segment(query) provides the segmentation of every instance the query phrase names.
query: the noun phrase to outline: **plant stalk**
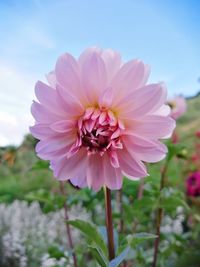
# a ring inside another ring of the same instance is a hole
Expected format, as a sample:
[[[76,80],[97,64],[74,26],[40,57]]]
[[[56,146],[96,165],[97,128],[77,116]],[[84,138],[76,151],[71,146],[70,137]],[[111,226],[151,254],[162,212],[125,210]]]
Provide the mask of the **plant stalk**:
[[[72,238],[71,231],[70,227],[68,223],[65,223],[66,227],[67,238],[70,248],[72,251],[72,255],[73,259],[74,267],[78,267],[76,253],[75,255],[73,242]],[[64,207],[65,221],[68,221],[69,220],[68,211],[68,207],[66,201],[64,203]],[[60,191],[63,196],[66,196],[65,192],[64,183],[62,182],[60,182]]]
[[[121,189],[117,191],[117,199],[119,211],[120,216],[119,231],[121,233],[123,232],[124,228],[123,212],[122,196],[123,195],[122,193],[122,189]]]
[[[108,248],[109,260],[111,260],[115,258],[114,240],[114,233],[113,229],[112,214],[111,197],[111,190],[106,187],[104,188],[105,200],[106,218],[107,236],[108,244]]]
[[[158,252],[160,239],[160,229],[164,212],[163,208],[159,207],[157,211],[156,222],[156,232],[157,238],[155,239],[154,246],[154,254],[152,267],[156,267],[157,261]],[[166,182],[166,175],[169,161],[167,159],[163,169],[161,173],[160,188],[160,193],[165,186]]]

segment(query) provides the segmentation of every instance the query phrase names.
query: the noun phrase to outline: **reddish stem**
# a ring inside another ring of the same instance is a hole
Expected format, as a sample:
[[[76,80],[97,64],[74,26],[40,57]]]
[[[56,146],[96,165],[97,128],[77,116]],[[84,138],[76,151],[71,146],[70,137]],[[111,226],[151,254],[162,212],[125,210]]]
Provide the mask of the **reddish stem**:
[[[111,197],[111,191],[106,186],[104,191],[105,195],[105,200],[106,218],[107,236],[108,242],[108,246],[109,260],[111,260],[115,258],[114,240],[113,224],[112,219],[112,214]]]
[[[74,247],[72,239],[71,231],[70,227],[68,223],[65,223],[66,227],[66,230],[68,242],[71,250],[72,250],[72,254],[74,265],[74,267],[78,267],[77,262],[77,260],[76,255],[74,251]],[[68,211],[68,207],[66,201],[64,203],[64,207],[65,221],[67,222],[69,220]],[[64,183],[62,182],[60,182],[60,191],[64,197],[65,196],[66,196],[64,185]]]
[[[138,199],[142,199],[144,190],[144,178],[142,178],[141,177],[140,182],[138,193],[138,197],[137,195]]]

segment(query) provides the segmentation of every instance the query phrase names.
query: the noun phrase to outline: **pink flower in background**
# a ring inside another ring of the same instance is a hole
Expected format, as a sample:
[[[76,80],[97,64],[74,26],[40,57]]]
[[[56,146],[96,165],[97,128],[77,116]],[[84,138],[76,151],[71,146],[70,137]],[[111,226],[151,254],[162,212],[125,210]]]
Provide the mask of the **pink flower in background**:
[[[146,84],[150,72],[149,67],[139,60],[132,60],[122,65],[120,54],[111,50],[101,50],[97,48],[90,48],[83,52],[77,61],[69,54],[62,55],[57,61],[54,71],[47,76],[48,85],[38,81],[35,87],[35,92],[39,103],[34,101],[32,108],[32,113],[35,119],[35,125],[30,128],[32,134],[40,140],[36,147],[36,151],[39,157],[46,160],[50,160],[50,166],[58,180],[69,180],[76,186],[82,187],[87,186],[97,191],[104,185],[111,189],[121,189],[123,174],[131,180],[149,175],[143,162],[156,162],[162,160],[167,153],[167,149],[158,139],[169,138],[175,128],[175,121],[169,116],[170,108],[165,104],[167,95],[166,88],[161,84]]]
[[[187,106],[185,98],[181,96],[179,96],[175,97],[175,98],[168,101],[167,100],[167,104],[171,107],[171,117],[175,119],[176,121],[179,118],[186,112]]]
[[[196,136],[196,137],[200,138],[200,130],[199,130],[198,131],[197,130],[195,134]]]
[[[198,172],[195,172],[189,177],[188,178],[186,181],[186,192],[188,196],[192,196],[195,197],[200,196],[200,172],[196,171]]]

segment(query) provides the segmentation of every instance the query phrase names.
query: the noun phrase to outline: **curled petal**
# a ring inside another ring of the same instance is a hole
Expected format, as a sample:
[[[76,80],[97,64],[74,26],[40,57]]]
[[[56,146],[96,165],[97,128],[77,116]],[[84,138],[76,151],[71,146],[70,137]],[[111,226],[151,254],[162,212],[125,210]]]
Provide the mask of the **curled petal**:
[[[121,152],[118,152],[118,157],[121,169],[122,169],[123,173],[131,179],[139,178],[147,176],[146,168],[142,162],[136,158],[133,157],[126,148],[123,149],[119,151]]]

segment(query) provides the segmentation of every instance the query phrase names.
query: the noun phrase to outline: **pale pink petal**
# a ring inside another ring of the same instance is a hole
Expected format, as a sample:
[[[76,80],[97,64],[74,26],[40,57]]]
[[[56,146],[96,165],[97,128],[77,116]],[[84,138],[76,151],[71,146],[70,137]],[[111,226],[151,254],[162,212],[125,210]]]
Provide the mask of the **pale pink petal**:
[[[37,143],[36,147],[36,151],[38,154],[43,153],[47,154],[53,151],[56,151],[65,148],[65,154],[68,152],[69,146],[73,144],[74,141],[75,143],[76,137],[72,134],[67,134],[63,135],[60,135],[52,137],[46,138],[45,140],[41,140],[41,141]]]
[[[84,50],[79,57],[78,62],[81,68],[83,64],[84,63],[88,56],[92,55],[94,53],[99,54],[99,56],[101,56],[102,50],[101,48],[97,47],[93,46],[95,47],[91,47]]]
[[[105,182],[103,170],[103,160],[101,156],[97,154],[93,154],[95,155],[89,155],[88,157],[87,174],[87,181],[89,188],[91,188],[96,191],[99,191],[102,186],[103,186]]]
[[[75,125],[74,121],[70,120],[72,121],[68,120],[60,120],[62,121],[58,121],[50,125],[50,128],[55,131],[59,133],[66,133],[72,131],[74,129]]]
[[[111,165],[115,168],[119,168],[120,166],[117,153],[115,150],[112,150],[108,152],[109,157]]]
[[[114,51],[110,49],[107,49],[102,51],[101,56],[104,61],[106,69],[108,79],[108,83],[110,82],[113,77],[120,68],[121,64],[121,58],[120,53]]]
[[[56,134],[55,132],[51,130],[49,126],[46,124],[37,124],[35,125],[31,127],[30,126],[30,130],[32,134],[35,138],[40,139],[40,140],[45,139],[49,137],[55,136]]]
[[[126,131],[134,133],[139,136],[142,136],[146,139],[157,139],[164,138],[170,134],[172,134],[173,131],[175,127],[175,122],[172,118],[168,117],[153,115],[148,115],[146,116],[140,120],[130,120],[126,122],[129,124],[129,129]]]
[[[83,188],[87,187],[87,180],[86,176],[82,175],[81,176],[81,172],[80,175],[76,175],[75,177],[71,178],[70,177],[70,182],[71,182],[73,186],[81,188]]]
[[[134,60],[133,61],[129,61],[129,62],[124,64],[116,74],[113,79],[111,83],[111,88],[112,86],[115,90],[115,101],[117,102],[129,94],[133,91],[145,85],[146,79],[145,80],[147,74],[146,67],[143,62],[142,62],[138,60]]]
[[[59,83],[61,87],[62,87],[71,94],[73,94],[76,96],[80,95],[80,72],[78,64],[76,61],[70,54],[66,53],[58,58],[55,69],[56,79],[57,83]]]
[[[115,168],[110,164],[109,157],[105,155],[103,165],[104,170],[105,184],[109,189],[113,190],[117,190],[121,188],[122,186],[122,172],[120,168]]]
[[[124,148],[118,152],[118,157],[120,165],[120,167],[124,174],[130,178],[131,179],[135,179],[136,177],[140,177],[139,178],[147,176],[146,168],[143,163],[139,160],[133,157],[126,148]]]
[[[155,111],[162,106],[165,102],[167,97],[167,93],[166,88],[162,85],[164,84],[152,84],[145,86],[135,91],[126,97],[126,98],[122,99],[120,103],[118,103],[117,108],[118,109],[120,113],[120,117],[132,117],[130,118],[138,117],[142,117],[149,113],[151,113]]]
[[[59,103],[57,91],[40,81],[38,81],[35,86],[35,94],[40,103],[45,107],[51,111],[51,112],[59,115],[65,117],[67,113],[66,112],[61,104],[62,103]]]
[[[46,74],[46,78],[50,86],[55,89],[56,87],[56,76],[54,71],[49,72],[51,73]]]
[[[54,170],[54,174],[57,179],[60,180],[78,179],[82,180],[86,177],[87,161],[88,160],[87,157],[86,150],[82,149],[77,154],[70,158],[68,158],[65,156],[57,160],[51,162],[51,164]]]
[[[159,109],[153,112],[154,115],[167,116],[170,114],[171,110],[169,106],[167,105],[162,105]]]
[[[60,97],[64,102],[65,104],[66,113],[67,112],[69,116],[75,116],[80,115],[84,112],[84,108],[81,102],[77,98],[72,95],[66,90],[64,90],[61,86],[57,85],[57,90]]]
[[[158,141],[148,140],[147,140],[135,135],[127,135],[123,136],[123,142],[130,154],[132,154],[132,156],[138,158],[143,161],[148,162],[156,162],[161,160],[166,156],[167,150],[166,146]]]
[[[51,111],[40,104],[34,101],[31,107],[31,112],[33,116],[38,123],[43,123],[45,124],[54,122],[62,119],[62,117],[56,114],[51,112]]]
[[[93,53],[88,55],[85,59],[82,65],[81,73],[82,85],[83,87],[88,100],[89,100],[90,104],[95,104],[98,100],[98,98],[102,91],[106,89],[107,77],[105,66],[103,61],[100,56],[96,53],[95,52]]]
[[[112,88],[108,88],[106,89],[100,93],[99,102],[99,106],[102,108],[107,108],[111,107],[113,99],[113,90]]]

